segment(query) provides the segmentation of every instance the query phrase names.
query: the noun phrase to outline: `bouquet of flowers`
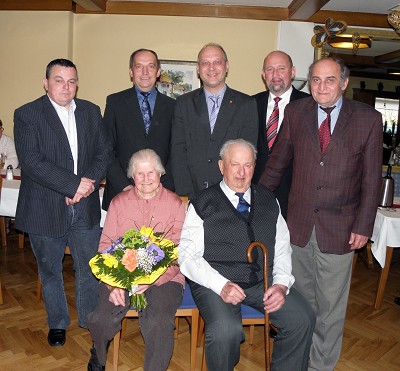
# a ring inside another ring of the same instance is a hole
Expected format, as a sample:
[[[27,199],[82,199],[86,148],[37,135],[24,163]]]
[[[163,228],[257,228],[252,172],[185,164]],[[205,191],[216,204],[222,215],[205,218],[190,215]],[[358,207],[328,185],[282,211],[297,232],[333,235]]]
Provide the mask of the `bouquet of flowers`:
[[[168,267],[175,264],[177,257],[177,245],[170,240],[163,238],[164,232],[157,233],[151,228],[143,226],[139,231],[135,229],[131,229],[125,232],[122,238],[115,241],[106,249],[102,253],[98,253],[90,260],[89,264],[94,275],[103,282],[110,285],[128,290],[131,296],[131,305],[138,310],[145,309],[147,302],[144,294],[134,294],[139,284],[152,284],[165,272]]]

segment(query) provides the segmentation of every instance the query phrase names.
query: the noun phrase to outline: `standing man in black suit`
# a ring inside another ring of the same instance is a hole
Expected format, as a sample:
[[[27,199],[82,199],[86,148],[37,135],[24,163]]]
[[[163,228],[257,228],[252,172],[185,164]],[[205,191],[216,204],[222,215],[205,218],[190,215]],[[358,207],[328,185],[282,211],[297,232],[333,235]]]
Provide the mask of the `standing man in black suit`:
[[[292,86],[292,82],[295,76],[296,71],[290,56],[284,52],[280,51],[273,51],[265,57],[263,66],[262,75],[263,79],[268,90],[254,95],[258,106],[259,128],[256,167],[253,179],[253,183],[257,183],[262,173],[272,151],[277,132],[279,131],[283,118],[284,109],[289,102],[298,99],[304,98],[310,95],[298,90]],[[281,181],[280,185],[274,192],[280,204],[282,216],[286,219],[287,215],[288,201],[288,195],[290,190],[292,175],[292,166],[290,166]]]
[[[133,52],[129,60],[130,76],[135,86],[107,97],[104,119],[105,126],[113,148],[113,162],[107,174],[106,185],[102,207],[107,210],[112,198],[121,192],[133,188],[133,180],[126,176],[129,161],[133,153],[146,148],[152,149],[159,155],[167,173],[161,179],[164,186],[173,192],[174,188],[170,166],[170,148],[172,120],[175,103],[174,99],[160,93],[156,88],[156,81],[160,74],[160,62],[157,55],[153,50],[145,49],[140,49]]]
[[[229,69],[229,64],[227,56],[222,46],[214,43],[208,43],[199,51],[197,63],[197,72],[204,87],[178,97],[175,110],[172,133],[172,168],[176,192],[180,195],[186,195],[190,197],[197,192],[221,181],[222,177],[218,167],[219,153],[222,144],[228,140],[242,138],[256,145],[258,132],[258,124],[256,104],[253,98],[230,88],[224,83]]]
[[[103,130],[100,108],[90,102],[75,98],[78,83],[77,68],[71,61],[64,59],[56,59],[48,64],[43,82],[47,94],[17,109],[14,115],[14,135],[16,148],[22,171],[20,191],[17,207],[15,227],[29,234],[32,249],[37,261],[47,315],[47,321],[49,328],[48,341],[51,346],[62,346],[65,342],[65,333],[70,321],[63,283],[62,266],[65,248],[69,246],[74,263],[76,283],[76,303],[79,326],[86,328],[86,317],[96,306],[98,294],[98,283],[87,263],[97,252],[100,235],[100,203],[98,190],[100,181],[104,178],[111,159],[111,149]]]

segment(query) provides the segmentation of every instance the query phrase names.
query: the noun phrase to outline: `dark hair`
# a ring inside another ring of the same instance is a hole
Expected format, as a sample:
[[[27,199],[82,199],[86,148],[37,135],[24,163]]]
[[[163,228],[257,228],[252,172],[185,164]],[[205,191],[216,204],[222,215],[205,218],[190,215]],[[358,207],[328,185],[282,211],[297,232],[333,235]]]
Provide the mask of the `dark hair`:
[[[347,78],[349,78],[350,72],[350,71],[342,59],[334,57],[327,57],[329,58],[324,58],[316,61],[311,64],[309,68],[308,77],[308,84],[311,85],[311,80],[314,66],[319,62],[325,60],[330,60],[334,62],[339,65],[340,69],[340,85],[342,86]]]
[[[65,59],[59,58],[61,59],[56,59],[52,61],[47,65],[46,70],[46,79],[49,79],[53,67],[57,66],[73,68],[77,71],[77,69],[74,63],[71,61],[67,59]]]
[[[140,48],[132,53],[129,60],[129,68],[132,68],[134,59],[137,54],[141,52],[148,52],[152,53],[155,57],[157,62],[157,67],[159,70],[160,66],[160,62],[158,56],[156,52],[150,49],[142,48]]]

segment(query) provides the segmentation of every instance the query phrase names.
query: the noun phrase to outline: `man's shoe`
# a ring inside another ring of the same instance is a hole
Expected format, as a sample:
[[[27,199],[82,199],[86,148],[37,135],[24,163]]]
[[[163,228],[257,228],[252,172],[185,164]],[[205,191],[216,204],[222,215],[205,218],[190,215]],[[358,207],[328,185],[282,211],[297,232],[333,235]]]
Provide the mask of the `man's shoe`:
[[[48,342],[50,346],[56,347],[64,345],[66,340],[66,330],[64,329],[50,329],[48,335]]]
[[[91,355],[88,365],[88,371],[105,371],[105,366],[101,365],[98,359],[96,349],[93,347],[90,349]]]
[[[395,297],[394,302],[395,304],[400,305],[400,297]]]

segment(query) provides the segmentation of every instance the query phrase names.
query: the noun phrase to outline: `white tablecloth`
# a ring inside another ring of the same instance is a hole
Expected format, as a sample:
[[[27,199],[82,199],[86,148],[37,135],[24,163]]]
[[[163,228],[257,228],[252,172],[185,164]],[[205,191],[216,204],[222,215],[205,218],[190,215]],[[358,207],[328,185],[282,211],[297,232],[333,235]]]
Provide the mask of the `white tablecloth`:
[[[383,269],[386,258],[386,246],[396,247],[400,247],[400,209],[397,208],[392,211],[384,210],[378,210],[375,221],[373,233],[371,239],[373,241],[372,248],[372,253]],[[400,204],[400,197],[395,197],[394,204]]]
[[[0,202],[0,216],[15,217],[18,198],[20,185],[21,181],[19,180],[9,180],[3,179]],[[100,225],[103,226],[107,212],[101,209],[101,220]],[[100,206],[101,204],[104,191],[104,188],[100,188],[99,192],[100,196]]]

